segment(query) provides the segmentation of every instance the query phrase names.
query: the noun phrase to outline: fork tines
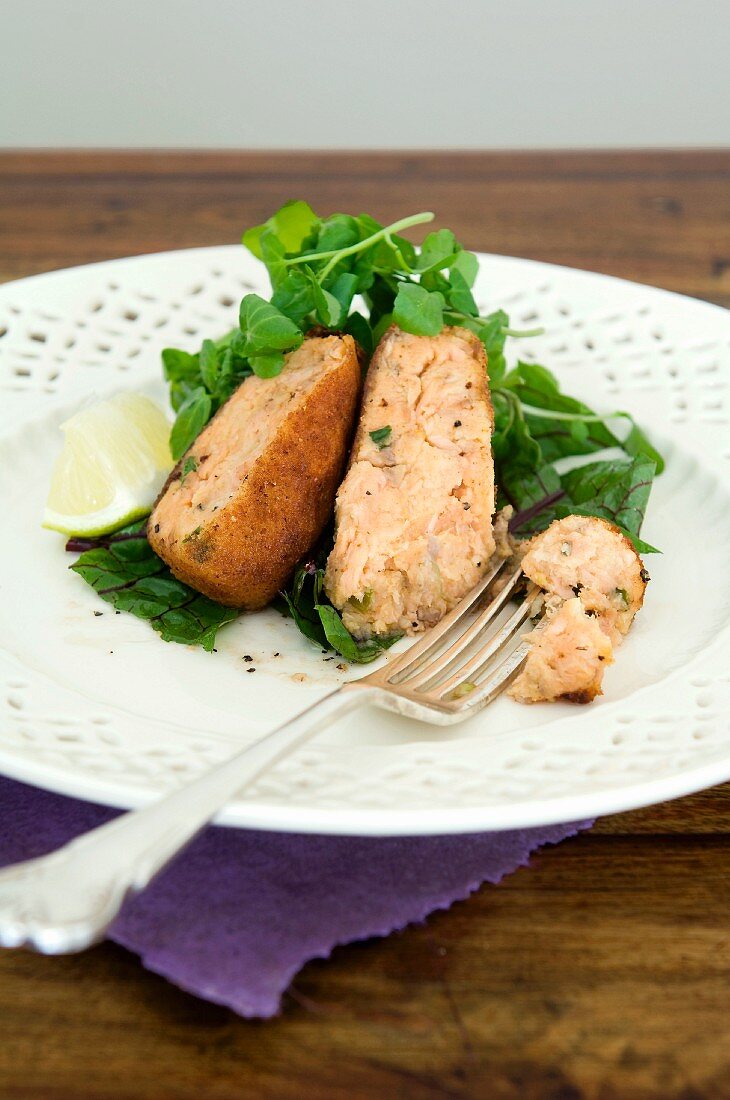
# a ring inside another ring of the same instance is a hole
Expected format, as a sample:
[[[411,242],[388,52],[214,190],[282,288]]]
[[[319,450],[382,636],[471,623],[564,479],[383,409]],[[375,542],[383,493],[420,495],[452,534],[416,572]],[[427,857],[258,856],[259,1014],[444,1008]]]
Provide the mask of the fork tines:
[[[381,687],[425,705],[453,711],[484,705],[499,694],[517,674],[528,652],[528,646],[522,637],[522,629],[528,621],[540,613],[539,589],[530,583],[521,602],[505,617],[509,605],[525,580],[521,568],[510,568],[508,563],[501,562],[482,580],[462,602],[402,656],[391,661],[377,674]]]

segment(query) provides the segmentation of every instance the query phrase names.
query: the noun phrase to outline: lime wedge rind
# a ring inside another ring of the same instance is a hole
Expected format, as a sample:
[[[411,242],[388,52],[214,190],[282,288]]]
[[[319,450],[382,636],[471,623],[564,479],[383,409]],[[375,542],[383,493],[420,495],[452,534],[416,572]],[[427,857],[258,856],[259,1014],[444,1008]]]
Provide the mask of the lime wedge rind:
[[[74,517],[70,527],[69,518],[46,508],[43,521],[41,526],[45,529],[52,530],[69,537],[81,537],[94,538],[108,534],[148,516],[151,510],[151,504],[143,507],[136,507],[122,515],[116,510],[111,508],[99,513],[93,524],[85,525],[81,517]]]
[[[43,527],[65,534],[92,537],[105,534],[143,517],[149,513],[173,464],[169,448],[169,423],[157,405],[144,395],[123,393],[81,410],[61,425],[64,436],[64,446],[54,468],[49,495],[43,519]]]

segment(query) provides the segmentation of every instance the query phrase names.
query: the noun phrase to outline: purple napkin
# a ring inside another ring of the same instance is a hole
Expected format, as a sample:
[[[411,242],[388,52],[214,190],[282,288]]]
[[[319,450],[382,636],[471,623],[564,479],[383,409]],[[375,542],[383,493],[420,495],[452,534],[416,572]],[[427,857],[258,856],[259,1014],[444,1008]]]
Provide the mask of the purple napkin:
[[[591,825],[587,822],[526,830],[444,837],[382,839],[316,836],[210,828],[140,896],[130,901],[110,931],[110,938],[139,955],[144,965],[192,994],[229,1007],[244,1017],[271,1017],[279,1011],[281,996],[299,969],[311,958],[327,958],[335,946],[373,936],[384,936],[468,896],[484,882],[494,883],[528,861],[529,853],[543,845],[556,843]],[[75,800],[0,778],[0,866],[37,856],[114,817],[117,811]]]

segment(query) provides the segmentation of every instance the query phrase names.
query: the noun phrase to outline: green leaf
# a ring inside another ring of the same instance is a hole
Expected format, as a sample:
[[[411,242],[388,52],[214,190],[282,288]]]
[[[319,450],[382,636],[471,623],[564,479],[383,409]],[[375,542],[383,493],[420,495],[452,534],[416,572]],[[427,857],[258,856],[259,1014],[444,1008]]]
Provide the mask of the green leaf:
[[[215,341],[218,351],[223,352],[230,347],[235,336],[239,334],[241,329],[237,326],[223,336]]]
[[[505,364],[504,349],[506,337],[504,331],[510,320],[504,311],[500,310],[484,317],[474,318],[468,316],[456,321],[475,333],[483,343],[487,357],[489,379],[492,387],[500,384],[505,372]]]
[[[514,465],[508,466],[501,472],[500,486],[514,508],[519,511],[527,510],[546,498],[561,492],[562,488],[561,480],[554,466],[546,464],[531,472]]]
[[[178,411],[192,391],[200,385],[199,356],[190,354],[180,349],[167,348],[162,351],[163,370],[164,376],[169,383],[170,402],[174,410]]]
[[[379,343],[386,331],[390,328],[394,321],[393,314],[384,314],[373,328],[372,335],[374,347]]]
[[[631,423],[631,428],[629,434],[623,443],[624,450],[633,457],[644,456],[654,462],[657,476],[664,472],[665,464],[663,457],[653,446],[645,434],[629,414],[625,412]]]
[[[357,276],[352,273],[342,272],[335,280],[329,288],[331,294],[338,302],[340,306],[340,314],[336,324],[341,325],[345,320],[350,310],[353,298],[358,289],[358,281]]]
[[[94,588],[102,599],[119,611],[126,611],[146,621],[167,641],[200,645],[209,652],[213,649],[217,632],[223,625],[234,620],[239,613],[234,609],[223,607],[194,591],[175,578],[165,564],[155,555],[146,539],[143,522],[129,526],[104,540],[105,545],[83,552],[70,568]]]
[[[339,321],[342,310],[341,304],[336,297],[320,285],[315,274],[309,266],[305,265],[302,270],[310,283],[317,320],[325,327],[335,327]]]
[[[267,229],[262,235],[260,241],[260,246],[262,257],[268,272],[273,291],[287,278],[288,270],[285,260],[286,251],[281,241],[271,230]]]
[[[544,463],[539,445],[533,438],[518,399],[508,391],[495,390],[492,396],[495,410],[495,430],[493,434],[492,445],[497,462],[507,462],[518,465],[531,472],[539,468]]]
[[[283,353],[279,352],[274,352],[268,355],[254,356],[250,357],[250,363],[254,373],[259,377],[264,378],[272,378],[280,374],[285,362],[285,357]]]
[[[516,368],[506,375],[502,384],[518,397],[525,408],[525,418],[533,437],[539,444],[545,461],[551,462],[562,457],[587,454],[610,447],[621,446],[620,440],[606,426],[601,419],[587,424],[584,420],[581,427],[575,427],[581,421],[571,420],[570,416],[579,417],[595,417],[593,410],[581,402],[561,393],[556,378],[541,365],[519,362]],[[564,414],[560,419],[530,413],[530,407]]]
[[[429,291],[439,291],[445,298],[450,289],[450,284],[448,279],[444,273],[440,272],[427,272],[421,276],[420,282],[420,286]],[[461,317],[454,317],[452,322],[457,324],[461,323]]]
[[[590,423],[585,430],[575,430],[571,421],[531,415],[529,409],[525,409],[525,417],[533,436],[539,442],[545,461],[553,461],[562,457],[587,454],[614,446],[620,446],[619,441],[605,427],[602,422]],[[570,411],[584,415],[590,415],[590,410],[577,401],[570,410],[564,407],[570,399],[565,396],[561,402],[565,412]]]
[[[576,419],[568,423],[571,437],[574,443],[582,446],[588,441],[589,435],[589,425],[583,420]]]
[[[421,273],[428,271],[439,270],[451,266],[455,261],[461,249],[452,231],[444,228],[430,233],[426,236],[421,247],[420,254],[417,259],[416,268]]]
[[[228,399],[238,386],[251,372],[248,362],[242,359],[237,360],[231,348],[227,347],[220,356],[220,361],[215,393],[220,403]]]
[[[383,230],[384,226],[378,221],[371,216],[366,214],[359,214],[357,217],[361,235],[360,239],[364,240]]]
[[[342,307],[340,302],[333,294],[323,288],[321,292],[323,300],[322,306],[317,309],[317,316],[326,327],[335,328],[338,326],[342,312]]]
[[[262,260],[263,258],[261,247],[261,238],[263,234],[268,227],[267,223],[262,224],[245,230],[242,236],[242,243],[257,259]]]
[[[519,361],[517,365],[506,377],[503,384],[507,387],[517,388],[522,385],[530,388],[533,392],[545,395],[550,398],[560,394],[560,389],[556,377],[544,367],[538,364]],[[506,316],[504,322],[504,327],[509,326]]]
[[[358,219],[352,216],[343,214],[335,214],[324,220],[319,227],[315,251],[319,252],[330,251],[339,251],[359,241],[368,235],[367,231],[362,233]]]
[[[454,272],[458,272],[467,284],[468,288],[473,288],[479,269],[479,263],[475,254],[462,249],[457,255],[450,267],[450,274],[453,279]]]
[[[298,252],[304,241],[320,224],[320,220],[308,204],[300,200],[293,200],[286,203],[271,217],[263,224],[245,231],[241,242],[259,259],[263,259],[261,247],[261,237],[268,228],[280,241],[286,253]]]
[[[414,270],[417,258],[416,250],[409,240],[394,234],[389,234],[366,254],[366,260],[371,263],[373,267],[387,271],[409,274]]]
[[[220,365],[216,344],[210,338],[203,341],[199,356],[200,374],[203,385],[208,392],[214,392],[217,388]]]
[[[197,379],[199,372],[199,360],[197,356],[175,348],[165,348],[162,352],[163,369],[165,380],[172,381]]]
[[[373,279],[372,284],[365,295],[366,301],[370,310],[370,323],[374,331],[384,316],[389,318],[389,324],[392,317],[396,295],[400,284],[388,277],[379,275]]]
[[[324,649],[328,649],[329,645],[321,622],[319,618],[314,622],[303,614],[298,605],[288,592],[283,592],[282,597],[285,602],[285,610],[281,608],[282,612],[292,618],[301,633],[315,644]]]
[[[196,457],[191,455],[184,460],[181,470],[180,483],[181,485],[187,476],[198,469],[198,460]]]
[[[285,351],[299,346],[303,339],[302,333],[295,323],[274,306],[255,294],[247,294],[242,300],[240,310],[240,327],[246,338],[246,348],[249,355],[269,352],[274,350]]]
[[[370,432],[369,435],[374,444],[381,450],[390,444],[392,430],[390,426],[388,425]]]
[[[453,269],[450,273],[450,284],[444,293],[449,306],[454,310],[472,316],[478,316],[478,308],[472,294],[469,286],[459,271]]]
[[[347,630],[335,608],[329,605],[317,604],[316,609],[319,615],[328,644],[346,659],[355,663],[368,663],[378,658],[383,651],[395,643],[402,635],[398,634],[394,635],[374,637],[363,641],[356,640]]]
[[[511,519],[510,528],[523,536],[546,529],[554,520],[576,514],[603,518],[617,526],[633,543],[639,553],[658,552],[656,548],[639,538],[651,488],[655,467],[651,460],[642,456],[632,461],[624,459],[600,461],[586,464],[563,475],[557,488],[553,474],[544,477],[543,483],[546,490],[545,496],[531,501],[528,487],[519,505],[520,511]]]
[[[650,544],[639,537],[628,532],[624,531],[627,537],[632,543],[638,554],[661,553],[659,549]]]
[[[277,605],[279,611],[287,617],[292,617],[301,633],[326,651],[329,647],[315,604],[320,595],[323,573],[324,553],[322,553],[322,565],[318,569],[312,562],[304,563],[297,568],[287,590],[281,593],[281,599]]]
[[[370,324],[361,313],[355,312],[350,314],[344,326],[344,331],[352,336],[357,342],[368,359],[371,357],[374,349],[373,334]]]
[[[357,279],[357,293],[364,295],[368,292],[375,282],[378,276],[372,267],[370,257],[366,255],[360,255],[356,257],[356,262],[351,265],[351,272]]]
[[[435,336],[442,330],[444,322],[443,318],[444,298],[440,292],[430,292],[415,283],[400,283],[393,310],[393,320],[404,331],[423,336]]]
[[[368,611],[372,604],[373,592],[373,588],[367,588],[361,599],[354,596],[349,597],[348,603],[359,612],[364,612]]]
[[[535,519],[532,512],[542,514],[541,502],[546,501],[552,506],[557,498],[566,496],[555,466],[544,461],[540,447],[532,435],[519,401],[511,391],[496,389],[493,394],[495,425],[493,440],[496,479],[499,490],[501,504],[508,503],[515,508],[517,515],[512,524],[523,535],[542,528],[540,521]]]
[[[306,317],[315,309],[314,294],[311,282],[302,270],[298,268],[290,269],[285,278],[278,285],[271,299],[271,304],[296,324],[300,326]]]
[[[582,466],[563,475],[562,484],[572,503],[579,506],[590,503],[600,510],[599,514],[615,523],[633,535],[638,535],[642,525],[656,468],[653,460],[641,456],[633,460],[599,461]]]
[[[322,543],[317,553],[317,562],[309,562],[297,568],[287,590],[281,594],[282,598],[277,605],[280,612],[294,620],[300,632],[315,644],[326,650],[333,649],[348,660],[359,663],[366,663],[372,661],[397,640],[400,635],[378,637],[362,642],[356,640],[345,627],[339,614],[326,598],[323,590],[324,572],[324,563],[332,544],[331,537]]]
[[[170,435],[170,446],[172,457],[176,462],[187,451],[210,418],[212,407],[211,397],[200,387],[192,391],[180,407]]]

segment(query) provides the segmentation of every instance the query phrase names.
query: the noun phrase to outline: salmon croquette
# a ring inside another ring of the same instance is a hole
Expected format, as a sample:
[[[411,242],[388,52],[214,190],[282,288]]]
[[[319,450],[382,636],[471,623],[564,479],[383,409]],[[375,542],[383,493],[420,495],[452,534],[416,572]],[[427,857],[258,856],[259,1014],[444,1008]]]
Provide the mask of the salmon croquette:
[[[171,475],[156,504],[147,526],[150,545],[180,580],[222,604],[249,610],[263,608],[285,585],[299,560],[311,550],[330,518],[336,491],[343,473],[357,409],[362,374],[353,338],[349,336],[308,337],[287,359],[281,374],[274,379],[247,378],[201,433]]]
[[[510,689],[509,694],[519,702],[528,703],[561,699],[572,702],[587,703],[600,693],[604,670],[613,660],[613,648],[609,637],[602,629],[597,619],[588,615],[580,599],[576,597],[563,602],[559,601],[557,607],[548,608],[544,617],[530,636],[530,652],[525,667]]]
[[[335,543],[327,564],[324,589],[341,614],[345,625],[357,638],[400,631],[412,635],[439,621],[481,578],[496,547],[491,524],[495,506],[494,469],[491,448],[493,421],[484,348],[480,340],[465,328],[446,328],[436,337],[414,336],[394,327],[387,331],[376,350],[367,375],[361,416],[347,475],[337,495],[335,511]]]
[[[648,575],[638,554],[628,538],[615,526],[603,519],[589,516],[572,515],[552,523],[547,530],[532,540],[522,561],[524,573],[546,592],[568,599],[579,595],[587,610],[599,612],[603,624],[612,635],[625,635],[643,602]]]
[[[555,522],[544,532],[531,540],[522,559],[523,572],[547,594],[545,616],[528,637],[530,648],[523,670],[508,691],[516,701],[528,703],[561,699],[573,702],[587,703],[600,694],[604,670],[613,660],[613,651],[628,631],[635,615],[642,606],[648,575],[639,556],[628,538],[615,526],[600,518],[572,515]]]

